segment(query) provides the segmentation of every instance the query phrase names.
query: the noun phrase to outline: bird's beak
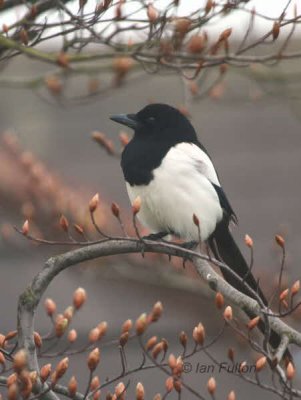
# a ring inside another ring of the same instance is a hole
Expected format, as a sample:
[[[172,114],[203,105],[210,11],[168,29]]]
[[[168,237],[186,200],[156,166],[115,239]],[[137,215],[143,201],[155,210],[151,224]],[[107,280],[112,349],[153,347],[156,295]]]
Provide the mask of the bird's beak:
[[[119,115],[114,115],[110,116],[110,119],[118,123],[129,127],[135,130],[138,127],[139,123],[135,114],[117,114]]]

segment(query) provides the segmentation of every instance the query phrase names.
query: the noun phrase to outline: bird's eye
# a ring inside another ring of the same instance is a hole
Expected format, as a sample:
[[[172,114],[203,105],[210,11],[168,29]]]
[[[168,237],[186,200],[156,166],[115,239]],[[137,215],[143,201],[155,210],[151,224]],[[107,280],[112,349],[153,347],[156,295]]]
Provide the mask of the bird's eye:
[[[148,119],[147,117],[147,121],[149,124],[153,124],[155,122],[155,118],[153,117],[149,117]]]

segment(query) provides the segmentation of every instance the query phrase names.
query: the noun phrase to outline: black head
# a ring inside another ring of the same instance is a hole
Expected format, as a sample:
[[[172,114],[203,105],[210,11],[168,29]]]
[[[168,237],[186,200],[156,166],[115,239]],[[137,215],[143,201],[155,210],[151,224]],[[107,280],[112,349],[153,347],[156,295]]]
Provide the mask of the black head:
[[[133,129],[136,137],[154,138],[157,141],[161,141],[173,143],[184,142],[195,142],[197,139],[195,131],[189,120],[177,109],[165,104],[152,104],[147,106],[137,113],[135,114],[124,114],[111,116],[110,118],[114,121],[127,126]]]

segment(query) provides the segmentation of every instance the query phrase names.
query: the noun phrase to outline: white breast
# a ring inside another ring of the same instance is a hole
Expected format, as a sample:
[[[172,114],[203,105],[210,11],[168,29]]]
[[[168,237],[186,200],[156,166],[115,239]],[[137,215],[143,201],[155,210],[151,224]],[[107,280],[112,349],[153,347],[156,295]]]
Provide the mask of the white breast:
[[[181,143],[170,149],[160,166],[153,171],[154,178],[148,185],[130,186],[127,182],[127,189],[131,202],[139,195],[142,201],[141,209],[138,215],[139,220],[150,229],[152,233],[171,230],[185,240],[198,240],[198,231],[192,220],[194,214],[200,219],[201,240],[206,240],[214,230],[217,224],[222,218],[223,212],[216,192],[211,182],[220,186],[215,170],[209,157],[197,146],[189,143]]]

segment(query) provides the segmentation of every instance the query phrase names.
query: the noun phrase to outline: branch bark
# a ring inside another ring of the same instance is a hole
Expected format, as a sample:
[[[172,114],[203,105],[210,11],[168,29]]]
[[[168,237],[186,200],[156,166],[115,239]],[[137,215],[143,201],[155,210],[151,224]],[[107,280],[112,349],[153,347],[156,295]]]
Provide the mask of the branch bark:
[[[30,369],[39,371],[39,367],[33,338],[34,326],[34,315],[44,293],[51,282],[59,273],[68,268],[85,261],[108,256],[123,254],[146,252],[152,252],[181,257],[188,257],[192,259],[198,273],[208,284],[212,290],[221,292],[227,300],[242,309],[253,313],[257,315],[261,315],[268,310],[263,310],[256,301],[238,291],[231,286],[219,275],[212,268],[209,263],[210,259],[206,256],[168,243],[148,241],[141,242],[139,239],[123,238],[125,239],[108,239],[95,244],[79,248],[51,258],[47,261],[43,270],[38,273],[28,288],[21,295],[19,299],[18,310],[18,343],[20,348],[25,348],[28,353],[28,363]],[[270,327],[282,337],[287,337],[285,344],[293,343],[301,347],[301,334],[278,318],[272,316],[268,316]],[[214,261],[218,266],[222,266],[222,262]]]

